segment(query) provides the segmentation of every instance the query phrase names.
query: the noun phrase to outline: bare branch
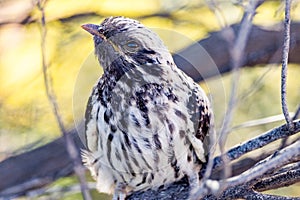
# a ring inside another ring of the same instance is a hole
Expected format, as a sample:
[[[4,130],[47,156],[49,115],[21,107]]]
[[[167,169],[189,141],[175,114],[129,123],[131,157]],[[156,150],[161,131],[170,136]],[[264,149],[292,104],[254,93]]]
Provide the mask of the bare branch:
[[[285,170],[285,172],[280,173],[273,176],[271,176],[260,181],[253,186],[253,190],[254,189],[258,191],[264,191],[279,188],[289,186],[296,183],[300,181],[300,174],[299,163],[297,163],[297,168],[290,170],[292,169]]]
[[[300,113],[300,104],[299,104],[297,109],[293,117],[293,120],[295,120],[299,117]]]
[[[245,49],[252,25],[252,20],[254,16],[256,8],[260,5],[260,1],[252,0],[249,4],[243,18],[238,34],[237,38],[230,53],[232,61],[232,68],[233,74],[231,91],[230,98],[226,112],[223,119],[224,119],[223,125],[216,141],[218,144],[221,151],[221,156],[220,158],[226,167],[222,169],[224,169],[224,178],[231,176],[231,167],[229,164],[229,160],[224,153],[225,151],[225,144],[229,131],[229,127],[232,120],[237,98],[237,94],[239,78],[240,74],[238,69],[242,65],[244,49]],[[205,183],[210,180],[208,180],[212,172],[213,166],[212,156],[209,156],[208,167],[205,173],[200,187],[196,193],[194,194],[193,198],[202,198],[210,191],[205,188],[206,187]],[[223,36],[229,45],[232,46],[233,42],[233,30],[227,28],[227,30]],[[214,154],[216,143],[212,140],[210,150],[210,155]],[[227,187],[223,183],[222,187]]]
[[[300,141],[297,142],[281,150],[277,153],[265,159],[260,162],[254,167],[248,170],[240,175],[230,178],[229,178],[223,182],[225,182],[231,187],[243,184],[243,185],[248,184],[250,183],[251,185],[256,183],[256,182],[262,178],[267,174],[269,174],[275,170],[285,165],[295,161],[298,161],[300,156]]]
[[[287,125],[283,125],[279,127],[273,129],[259,136],[230,149],[226,154],[230,161],[234,160],[251,151],[261,148],[274,141],[279,139],[288,137],[299,132],[300,130],[300,122],[299,120],[295,122],[293,122],[294,129],[293,130],[289,130]],[[223,166],[224,164],[220,156],[213,159],[215,164],[213,169],[217,169]]]
[[[287,91],[286,87],[287,81],[288,59],[290,44],[290,14],[291,0],[285,0],[285,12],[284,31],[284,39],[282,61],[281,81],[281,98],[282,110],[285,117],[286,121],[289,126],[291,126],[292,122],[292,121],[289,114],[287,103]]]
[[[74,170],[73,167],[73,161],[71,160],[66,148],[64,137],[62,137],[36,149],[23,153],[19,155],[8,158],[0,163],[0,180],[6,180],[4,181],[0,181],[0,197],[8,198],[13,196],[17,196],[24,195],[29,191],[38,188],[40,188],[54,181],[59,178],[72,174]],[[74,129],[73,131],[68,132],[68,133],[76,143],[77,148],[83,147],[77,134]]]
[[[273,154],[274,152],[274,150],[270,150],[270,151],[264,153],[257,156],[248,157],[241,159],[237,162],[232,163],[232,176],[234,176],[238,175],[254,166],[255,164]],[[213,171],[213,173],[210,178],[214,180],[220,180],[222,176],[221,175],[223,166],[219,168],[215,168]],[[199,174],[204,173],[202,169]]]
[[[0,196],[0,200],[2,196],[3,197],[9,196],[10,198],[14,196],[18,196],[19,193],[24,191],[31,190],[33,189],[31,188],[39,188],[44,186],[50,182],[51,182],[51,180],[47,178],[41,178],[39,179],[33,179],[29,180],[26,182],[14,186],[9,188],[2,191],[1,190]]]
[[[267,124],[284,120],[284,115],[282,114],[278,114],[280,115],[276,115],[263,118],[259,119],[251,120],[247,121],[233,127],[232,130],[235,130],[245,128],[256,126]],[[293,115],[293,113],[291,113],[289,114]]]
[[[219,25],[221,28],[228,27],[228,22],[226,20],[224,13],[218,4],[219,3],[214,0],[206,0],[206,3],[209,8],[212,12],[214,12],[215,15],[218,21]]]
[[[268,200],[300,200],[300,198],[288,197],[273,195],[260,193],[252,190],[237,190],[241,192],[240,194],[238,193],[232,193],[236,195],[236,198],[234,199],[240,198],[248,200],[263,200],[261,199]],[[229,190],[230,192],[233,190]],[[221,199],[223,198],[218,198]],[[230,197],[229,199],[231,199]]]
[[[238,187],[234,187],[226,189],[222,195],[222,196],[217,197],[212,195],[210,195],[204,198],[204,200],[214,200],[233,199],[237,199],[256,200],[263,200],[261,199],[268,200],[299,200],[300,198],[286,197],[265,194],[259,193],[255,191],[248,189],[243,186],[236,186]]]
[[[198,43],[185,48],[173,55],[174,60],[177,66],[196,81],[201,81],[220,74],[223,74],[232,70],[231,60],[229,50],[233,48],[224,38],[224,30],[215,32],[209,33],[208,37],[197,42]],[[246,67],[257,66],[257,65],[265,67],[269,64],[277,64],[281,63],[281,51],[283,40],[282,36],[283,32],[282,24],[278,24],[273,27],[268,27],[252,26],[247,44],[245,48],[243,61],[241,66]],[[299,55],[300,51],[300,24],[295,22],[291,24],[291,41],[292,45],[289,54],[289,63],[300,63],[300,59]],[[203,57],[197,50],[199,51],[199,45],[203,47],[210,56],[219,70],[215,70],[211,67],[212,63],[208,59]],[[235,35],[237,35],[240,28],[240,24],[235,24],[230,26]]]
[[[219,134],[218,133],[219,139],[218,141],[220,150],[222,155],[224,155],[225,149],[225,143],[227,139],[227,136],[229,132],[230,123],[231,123],[236,105],[239,80],[240,75],[239,68],[243,62],[244,52],[250,32],[252,25],[252,20],[255,14],[256,8],[264,1],[258,0],[251,0],[248,5],[242,20],[238,35],[233,47],[232,51],[230,53],[232,60],[232,67],[233,73],[231,91],[230,97],[226,111],[224,116],[223,125]],[[225,164],[227,166],[224,170],[224,178],[229,177],[230,175],[230,166]],[[195,195],[200,197],[205,195],[202,194],[203,189],[199,188],[199,193]],[[228,42],[231,43],[232,38],[228,38]],[[226,163],[226,157],[223,157],[224,163]]]
[[[239,102],[244,102],[245,99],[256,92],[263,84],[264,79],[265,81],[266,76],[271,70],[272,69],[270,65],[265,72],[254,81],[250,87],[245,90],[247,91],[244,91],[240,96],[239,94],[238,101]]]
[[[251,0],[248,5],[242,20],[238,35],[238,36],[231,52],[230,50],[232,61],[232,69],[233,71],[238,70],[242,63],[243,62],[244,52],[250,32],[252,25],[252,20],[255,14],[256,10],[256,8],[264,1],[260,0]],[[234,72],[233,77],[233,81],[232,85],[230,98],[228,106],[227,111],[224,117],[224,124],[220,133],[221,140],[227,136],[224,135],[228,134],[229,126],[230,123],[232,118],[234,108],[236,103],[237,93],[239,78],[239,72]],[[230,43],[230,38],[229,41]]]
[[[300,198],[292,197],[288,197],[273,195],[265,194],[253,191],[252,194],[253,195],[245,195],[245,199],[250,200],[263,200],[261,199],[268,200],[300,200]]]
[[[44,83],[46,90],[47,97],[52,107],[55,116],[61,131],[64,137],[66,146],[69,154],[73,161],[74,166],[74,170],[79,179],[83,196],[85,200],[91,200],[91,197],[87,188],[86,183],[84,171],[85,171],[81,163],[80,157],[75,145],[75,144],[71,137],[68,135],[62,119],[59,110],[58,104],[52,87],[50,74],[48,72],[48,65],[46,59],[46,41],[47,31],[45,19],[45,14],[44,10],[45,2],[47,1],[39,0],[38,0],[37,5],[37,6],[41,13],[41,34],[42,32],[41,41],[42,63],[44,82]]]
[[[70,194],[67,193],[78,193],[81,191],[81,187],[80,184],[73,184],[75,185],[61,186],[57,186],[49,188],[41,188],[31,191],[26,194],[26,197],[31,199],[33,198],[37,198],[41,195],[45,196],[46,195],[47,195],[49,199],[61,199],[61,198],[66,196]],[[87,185],[89,189],[96,189],[96,183],[92,182],[88,182]]]

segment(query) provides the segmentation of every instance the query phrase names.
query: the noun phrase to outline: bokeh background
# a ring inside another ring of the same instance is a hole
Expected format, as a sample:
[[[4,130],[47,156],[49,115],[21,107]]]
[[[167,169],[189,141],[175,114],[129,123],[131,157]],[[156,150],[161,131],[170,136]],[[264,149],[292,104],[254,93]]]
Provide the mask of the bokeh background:
[[[98,24],[106,17],[120,15],[137,19],[147,26],[157,30],[170,30],[159,32],[165,43],[172,52],[176,52],[194,42],[205,38],[211,32],[220,30],[224,26],[240,22],[244,12],[243,5],[246,1],[237,1],[217,0],[213,1],[195,0],[101,0],[80,0],[76,1],[66,0],[49,0],[44,3],[47,35],[45,41],[46,60],[49,68],[53,90],[56,96],[61,116],[65,125],[69,129],[73,128],[82,118],[85,104],[92,86],[101,74],[102,70],[93,54],[93,42],[90,35],[83,31],[80,26],[85,23],[94,23]],[[41,12],[37,6],[37,1],[31,0],[0,0],[0,151],[0,161],[8,157],[33,149],[62,135],[46,95],[43,77],[41,47],[42,38],[41,33]],[[242,69],[239,87],[239,96],[246,95],[238,103],[233,123],[233,127],[248,121],[281,114],[280,95],[280,64],[268,65]],[[213,104],[217,125],[221,125],[227,98],[219,98],[218,93],[229,96],[231,83],[231,73],[211,78],[201,84],[208,93],[212,92]],[[59,180],[48,187],[48,193],[38,196],[19,198],[24,199],[82,199],[78,188],[69,188],[77,184],[76,177],[67,177]],[[282,2],[269,0],[259,7],[253,24],[269,27],[282,21],[284,14]],[[296,65],[290,65],[288,75],[288,105],[291,111],[295,111],[300,101],[300,67]],[[275,122],[253,127],[233,130],[226,146],[232,146],[284,123],[280,120]],[[270,192],[275,194],[300,196],[300,184]],[[295,0],[292,10],[292,20],[300,20],[300,2]],[[92,191],[95,199],[105,199],[110,197]],[[174,32],[185,37],[181,40],[175,40],[171,37]],[[208,88],[219,84],[221,80],[223,85],[219,88]],[[74,95],[76,99],[73,104]]]

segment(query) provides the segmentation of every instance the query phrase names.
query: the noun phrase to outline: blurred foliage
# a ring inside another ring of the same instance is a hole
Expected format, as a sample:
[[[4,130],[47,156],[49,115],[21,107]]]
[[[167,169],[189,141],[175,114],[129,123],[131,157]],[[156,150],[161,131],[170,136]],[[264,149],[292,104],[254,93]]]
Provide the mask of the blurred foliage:
[[[78,1],[64,0],[48,0],[45,5],[47,35],[46,40],[46,55],[53,86],[64,122],[68,128],[74,127],[74,121],[81,122],[86,102],[93,85],[102,72],[93,53],[93,42],[90,35],[81,29],[80,25],[87,23],[100,23],[105,17],[113,15],[122,15],[138,19],[147,26],[153,28],[162,38],[173,53],[197,40],[203,39],[212,31],[220,30],[223,26],[239,22],[243,14],[243,6],[232,2],[247,2],[241,1],[165,0],[108,0],[99,1],[95,0]],[[22,149],[27,146],[26,150],[45,143],[60,135],[59,129],[46,96],[42,73],[41,60],[41,26],[40,22],[41,14],[36,5],[36,1],[26,0],[1,0],[0,5],[0,143],[0,160],[15,153],[19,153],[18,149]],[[258,67],[243,69],[240,84],[240,95],[249,94],[238,103],[233,124],[237,125],[245,121],[281,114],[280,97],[280,67],[276,66]],[[223,98],[218,98],[218,94],[224,94],[227,101],[230,89],[231,74],[220,77],[214,78],[200,84],[212,95],[217,124],[221,126],[226,104]],[[269,26],[280,22],[283,18],[283,8],[280,1],[267,1],[257,10],[257,14],[254,19],[255,24]],[[294,111],[300,99],[299,66],[290,66],[288,78],[288,102],[290,111]],[[280,122],[233,131],[227,146],[231,146],[268,130],[283,122]],[[61,187],[76,183],[76,179],[71,177],[60,180],[49,188],[59,185]],[[292,14],[293,20],[300,20],[299,4],[294,4]],[[60,196],[59,199],[81,199],[80,193]],[[289,195],[297,195],[297,186],[290,190]],[[264,73],[265,75],[257,85],[253,85]],[[182,36],[181,40],[174,39],[174,34]],[[217,87],[215,83],[222,81],[223,87]],[[41,196],[37,199],[47,199],[47,196]],[[93,192],[95,199],[98,193]],[[282,190],[284,195],[287,190]]]

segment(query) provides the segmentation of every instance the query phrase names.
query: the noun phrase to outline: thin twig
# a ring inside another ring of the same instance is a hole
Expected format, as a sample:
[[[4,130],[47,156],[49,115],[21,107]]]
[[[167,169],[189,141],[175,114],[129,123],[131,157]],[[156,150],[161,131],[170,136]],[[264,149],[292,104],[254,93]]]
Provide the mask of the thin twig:
[[[40,188],[36,190],[31,191],[26,194],[27,197],[31,198],[35,198],[41,195],[50,197],[50,199],[58,199],[58,196],[60,200],[63,197],[68,195],[68,193],[79,193],[81,189],[80,185],[78,184],[72,184],[74,185],[62,186],[55,186],[48,188]],[[96,189],[96,184],[93,182],[88,182],[87,185],[89,189]]]
[[[239,80],[240,75],[239,68],[242,64],[243,60],[244,49],[245,49],[252,25],[252,20],[255,14],[256,9],[264,0],[252,0],[249,4],[247,9],[243,17],[239,31],[238,36],[234,44],[233,49],[230,53],[232,61],[232,68],[233,74],[231,91],[230,98],[226,112],[224,116],[224,122],[220,132],[218,135],[219,137],[217,141],[221,152],[221,160],[225,163],[226,167],[224,169],[224,178],[229,177],[231,172],[228,158],[226,157],[225,150],[225,143],[227,139],[227,136],[229,132],[229,127],[232,120],[235,106],[236,105]],[[195,193],[193,198],[202,198],[213,188],[207,188],[207,182],[212,170],[212,157],[210,157],[208,168],[205,174],[200,187],[196,193]],[[227,35],[225,38],[229,44],[232,44],[232,37]],[[224,32],[229,34],[233,33],[232,30],[227,30],[230,32]],[[220,187],[227,187],[224,184]],[[212,150],[217,148],[211,147]],[[222,188],[221,189],[218,191],[222,191]],[[214,151],[210,153],[211,155]]]
[[[280,115],[276,115],[263,118],[252,120],[247,121],[233,127],[232,130],[235,130],[245,128],[257,126],[268,124],[281,121],[285,119],[283,115],[284,114],[278,114]],[[292,115],[293,115],[293,113],[289,113]]]
[[[80,157],[74,142],[70,136],[67,132],[60,114],[58,105],[55,94],[52,87],[50,74],[48,72],[48,65],[46,59],[46,42],[47,30],[46,26],[44,6],[46,1],[38,0],[37,6],[41,13],[41,45],[42,61],[42,65],[44,81],[46,92],[47,97],[49,101],[60,129],[64,137],[66,145],[67,150],[70,156],[73,161],[74,166],[74,170],[80,182],[81,189],[83,196],[85,200],[91,200],[91,196],[90,196],[88,188],[86,185],[85,174],[84,175],[85,170],[81,164]]]
[[[214,11],[214,13],[221,28],[228,27],[228,21],[227,23],[225,15],[224,13],[218,4],[220,3],[213,0],[206,0],[206,4],[213,13]]]
[[[297,163],[293,163],[286,166],[277,171],[276,171],[275,175],[279,175],[283,173],[285,173],[292,170],[300,170],[300,162],[295,162]]]
[[[255,190],[260,191],[265,191],[273,189],[275,189],[288,186],[296,183],[300,181],[300,172],[299,165],[298,163],[298,168],[286,171],[279,174],[274,175],[268,178],[266,178],[260,181],[253,186]]]
[[[232,120],[238,97],[237,96],[240,74],[239,68],[242,64],[243,60],[244,52],[250,32],[252,25],[252,21],[254,16],[256,12],[256,8],[264,1],[262,0],[251,0],[246,8],[245,14],[244,14],[235,44],[234,43],[233,49],[230,53],[232,61],[232,65],[233,71],[231,91],[228,107],[225,114],[224,118],[224,122],[221,130],[219,136],[220,137],[219,141],[219,145],[222,155],[224,155],[225,149],[225,144],[230,128],[230,124]],[[230,175],[230,170],[227,166],[224,171],[224,178],[229,177]],[[224,156],[223,160],[227,159]]]
[[[262,0],[253,0],[251,1],[250,1],[242,21],[241,24],[237,38],[232,51],[231,50],[232,63],[233,73],[234,71],[233,77],[233,81],[231,89],[231,93],[229,102],[227,110],[224,117],[224,123],[221,131],[220,134],[221,139],[226,137],[227,133],[228,135],[229,126],[232,120],[234,108],[236,103],[237,97],[237,93],[239,82],[239,73],[238,68],[242,65],[244,52],[245,47],[247,43],[247,40],[249,36],[252,25],[252,20],[255,14],[256,8],[264,1]]]
[[[40,188],[44,186],[50,182],[49,178],[35,178],[37,179],[32,179],[17,185],[14,185],[14,186],[1,191],[0,194],[0,200],[1,198],[2,197],[7,199],[11,199],[14,195],[16,197],[20,194],[24,193],[24,191],[30,190],[33,188]]]
[[[270,66],[266,68],[268,69],[264,71],[262,75],[255,80],[253,82],[251,86],[245,91],[240,95],[239,94],[238,101],[238,102],[242,102],[247,98],[254,93],[260,88],[262,87],[263,83],[263,82],[266,78],[266,77],[272,69],[272,67]]]
[[[295,120],[299,117],[300,113],[300,104],[299,104],[297,109],[292,119],[293,120]]]
[[[288,61],[288,57],[290,45],[290,14],[291,0],[286,0],[285,3],[285,12],[284,31],[284,40],[282,56],[282,62],[281,81],[281,98],[282,110],[285,117],[286,121],[290,128],[291,128],[292,121],[288,111],[287,100],[287,88],[286,90],[287,83],[287,79]]]

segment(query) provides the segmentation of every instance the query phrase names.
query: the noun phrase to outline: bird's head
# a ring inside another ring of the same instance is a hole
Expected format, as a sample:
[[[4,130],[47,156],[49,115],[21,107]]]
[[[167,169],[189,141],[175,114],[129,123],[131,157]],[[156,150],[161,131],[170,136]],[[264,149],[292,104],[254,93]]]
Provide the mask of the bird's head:
[[[128,68],[130,66],[153,65],[157,65],[164,64],[168,62],[173,62],[171,55],[158,35],[137,21],[132,19],[121,17],[108,17],[100,25],[88,24],[82,25],[82,28],[92,34],[94,38],[95,53],[100,63],[104,68],[104,70],[110,69],[113,66]]]

